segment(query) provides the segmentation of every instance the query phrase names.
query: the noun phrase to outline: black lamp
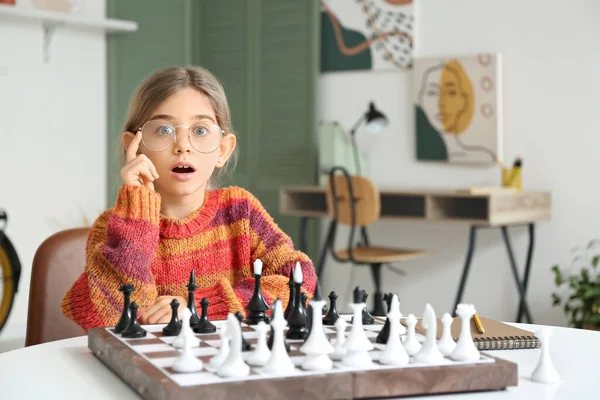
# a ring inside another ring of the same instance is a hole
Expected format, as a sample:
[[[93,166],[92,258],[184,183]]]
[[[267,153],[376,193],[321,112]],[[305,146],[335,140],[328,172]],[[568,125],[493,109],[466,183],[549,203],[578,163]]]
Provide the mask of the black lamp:
[[[383,113],[376,109],[372,100],[369,104],[369,108],[367,112],[361,116],[351,129],[350,134],[351,135],[353,148],[357,174],[360,175],[360,164],[358,154],[358,150],[355,136],[358,128],[364,120],[366,123],[368,132],[374,134],[378,133],[388,125],[387,119]]]

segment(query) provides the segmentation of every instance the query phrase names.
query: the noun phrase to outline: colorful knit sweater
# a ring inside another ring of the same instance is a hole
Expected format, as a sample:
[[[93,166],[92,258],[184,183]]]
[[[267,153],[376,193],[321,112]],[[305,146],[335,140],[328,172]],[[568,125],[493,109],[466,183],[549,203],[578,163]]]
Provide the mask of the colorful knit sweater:
[[[299,261],[303,272],[303,292],[313,293],[316,282],[316,276],[312,262],[304,253],[294,250],[291,240],[278,226],[255,197],[246,190],[236,187],[207,190],[203,205],[184,219],[176,220],[160,215],[160,194],[143,186],[122,186],[119,190],[115,207],[104,212],[94,223],[87,242],[85,269],[66,294],[62,302],[63,314],[85,329],[116,325],[123,311],[123,294],[118,290],[121,283],[134,284],[134,290],[130,299],[138,304],[138,318],[160,296],[180,296],[188,299],[187,286],[191,271],[195,271],[197,289],[194,295],[197,310],[201,310],[200,302],[204,296],[209,300],[208,315],[210,319],[225,319],[228,313],[240,311],[243,315],[247,315],[246,307],[254,292],[253,263],[257,258],[263,261],[261,287],[267,303],[271,305],[276,298],[280,298],[285,309],[289,298],[289,272]]]

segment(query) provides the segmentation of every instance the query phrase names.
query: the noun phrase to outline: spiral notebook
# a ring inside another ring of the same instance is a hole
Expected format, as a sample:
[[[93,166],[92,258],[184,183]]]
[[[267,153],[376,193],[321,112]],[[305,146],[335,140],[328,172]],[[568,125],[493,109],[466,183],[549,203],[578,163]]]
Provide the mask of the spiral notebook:
[[[482,335],[477,330],[473,320],[471,320],[471,332],[474,343],[478,350],[501,350],[528,349],[539,348],[541,344],[540,340],[531,332],[494,320],[481,317],[480,318],[485,331]],[[460,336],[461,328],[461,318],[453,318],[451,329],[451,335],[456,342]],[[420,318],[415,328],[418,333],[425,335],[426,331],[421,324],[422,320]],[[442,326],[441,321],[438,317],[437,324],[437,338],[440,339],[442,332]]]

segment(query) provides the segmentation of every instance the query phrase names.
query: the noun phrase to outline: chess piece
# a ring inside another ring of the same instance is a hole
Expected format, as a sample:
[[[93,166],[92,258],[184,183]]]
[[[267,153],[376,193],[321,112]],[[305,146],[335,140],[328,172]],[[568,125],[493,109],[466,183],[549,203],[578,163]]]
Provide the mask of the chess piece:
[[[227,357],[229,353],[229,340],[226,334],[227,330],[227,325],[223,325],[219,330],[220,343],[219,348],[219,352],[214,356],[210,359],[209,364],[210,367],[216,370],[220,367]]]
[[[249,351],[251,350],[251,346],[246,340],[243,335],[243,333],[241,325],[243,319],[243,315],[239,311],[234,314],[237,319],[240,327],[239,331],[240,331],[241,338],[240,343],[241,341],[241,350],[242,352]]]
[[[366,335],[363,326],[363,311],[367,304],[363,301],[364,297],[364,291],[359,290],[357,286],[354,292],[354,302],[349,304],[353,310],[352,327],[349,335],[344,343],[344,347],[347,353],[342,360],[342,364],[352,367],[367,367],[371,365],[372,361],[368,353],[374,347]]]
[[[255,283],[253,296],[248,304],[247,308],[249,312],[249,315],[246,321],[247,325],[255,325],[262,321],[268,323],[269,321],[266,315],[266,310],[269,309],[268,305],[263,296],[261,289],[262,265],[262,261],[258,258],[254,263],[254,273]]]
[[[287,323],[283,315],[281,302],[278,298],[273,305],[273,317],[271,321],[271,325],[273,329],[274,338],[270,356],[263,368],[263,371],[268,374],[280,375],[289,373],[295,369],[295,367],[288,354],[285,347],[285,340],[283,331],[287,325]]]
[[[441,353],[445,356],[450,356],[456,347],[456,343],[452,337],[451,332],[451,328],[453,319],[449,313],[444,313],[441,319],[442,325],[442,334],[440,339],[438,342],[438,347]]]
[[[426,329],[426,338],[419,352],[415,356],[415,362],[424,363],[437,363],[443,360],[444,357],[437,347],[437,320],[435,312],[429,303],[427,303],[425,309],[423,316],[422,326]]]
[[[409,360],[409,356],[404,348],[400,339],[400,335],[399,330],[401,314],[399,308],[399,303],[397,295],[390,295],[388,297],[392,297],[390,308],[391,309],[388,313],[388,319],[390,322],[389,334],[387,342],[379,360],[380,363],[390,365],[401,365],[408,364]]]
[[[330,354],[330,358],[335,361],[339,361],[343,359],[347,352],[344,346],[345,340],[345,334],[347,323],[343,318],[338,318],[335,323],[336,333],[336,339],[334,345],[334,351]]]
[[[328,297],[329,297],[330,301],[330,305],[329,309],[327,313],[323,319],[323,324],[333,326],[336,322],[339,317],[339,316],[336,305],[338,296],[337,295],[335,291],[331,291]]]
[[[172,343],[173,347],[180,349],[185,345],[185,341],[186,337],[189,341],[189,344],[192,348],[200,346],[200,341],[194,334],[192,329],[190,325],[191,315],[191,311],[187,307],[182,310],[182,327],[179,334]]]
[[[310,333],[312,325],[312,313],[313,311],[311,307],[307,306],[308,297],[306,293],[303,292],[301,296],[303,305],[305,306],[307,317],[306,321],[307,323],[306,327],[307,329],[307,334],[306,336],[308,337]]]
[[[257,344],[254,350],[248,357],[246,361],[249,365],[256,366],[262,366],[266,363],[270,356],[271,352],[267,345],[267,333],[270,328],[264,321],[260,321],[254,328],[258,332],[258,337]]]
[[[408,317],[406,321],[408,327],[407,331],[407,335],[403,343],[404,347],[406,351],[409,356],[415,356],[420,350],[422,346],[420,342],[417,339],[415,330],[417,322],[415,315],[411,313]]]
[[[299,350],[307,355],[301,367],[306,370],[328,370],[332,368],[332,360],[327,356],[335,350],[325,334],[322,323],[322,309],[326,303],[322,299],[319,285],[317,284],[314,295],[310,302],[309,306],[312,311],[311,314],[312,320],[310,332],[306,340]]]
[[[451,358],[456,361],[474,361],[479,360],[480,354],[473,341],[471,331],[471,325],[470,321],[475,313],[475,307],[471,304],[457,304],[456,314],[461,318],[461,330],[459,338],[455,348],[451,354]]]
[[[199,320],[193,328],[193,332],[201,334],[212,333],[216,332],[216,326],[211,323],[208,318],[208,311],[207,311],[209,303],[208,299],[205,296],[201,301],[202,314]]]
[[[184,336],[183,341],[183,348],[179,357],[173,362],[172,367],[174,371],[179,372],[185,373],[201,371],[203,368],[203,362],[193,354],[192,350],[191,342],[191,338],[188,336]]]
[[[307,312],[304,304],[302,301],[302,295],[301,288],[303,284],[303,277],[299,261],[296,265],[294,272],[295,298],[295,302],[294,307],[288,321],[289,328],[286,334],[286,339],[297,340],[303,340],[308,336],[307,321]]]
[[[387,304],[387,308],[388,314],[385,321],[384,326],[376,338],[376,343],[383,344],[387,343],[390,331],[390,323],[389,314],[391,310],[391,305],[392,295],[387,293],[383,295],[383,299]]]
[[[138,338],[145,337],[147,333],[140,325],[137,320],[137,311],[138,307],[136,302],[134,301],[129,306],[131,314],[131,322],[125,330],[121,332],[122,337],[127,338]]]
[[[550,338],[552,334],[550,328],[544,327],[539,329],[536,333],[541,342],[541,351],[538,363],[531,376],[532,381],[547,384],[554,384],[560,382],[560,377],[554,367],[550,357]]]
[[[194,293],[197,288],[195,281],[195,270],[191,270],[189,281],[187,286],[188,290],[188,301],[187,308],[191,311],[190,326],[193,328],[199,321],[199,317],[196,309],[195,302]]]
[[[363,325],[370,325],[374,324],[375,319],[374,318],[369,312],[366,306],[365,307],[362,312],[362,320]],[[366,305],[367,303],[368,293],[363,288],[362,292],[363,298],[362,303],[363,301]]]
[[[270,351],[272,349],[274,338],[274,329],[271,323],[272,322],[274,317],[274,313],[272,311],[271,316],[270,323],[270,333],[267,345]],[[290,350],[290,345],[284,340],[286,351],[289,352]],[[277,297],[276,301],[280,301],[279,297],[278,299]]]
[[[226,336],[230,343],[230,348],[227,357],[217,370],[217,375],[224,377],[244,377],[250,375],[250,368],[244,361],[242,357],[242,343],[241,339],[243,338],[239,318],[230,312],[227,318],[226,327],[227,325]]]
[[[180,332],[182,328],[181,320],[179,320],[178,313],[179,303],[177,299],[173,299],[170,304],[172,310],[170,323],[164,327],[162,331],[164,336],[177,336]]]
[[[122,314],[119,320],[114,329],[116,333],[120,333],[124,331],[129,325],[131,321],[130,298],[131,293],[134,289],[133,285],[129,284],[120,284],[119,291],[123,293],[124,300]]]
[[[291,314],[294,308],[295,304],[295,288],[293,275],[294,271],[294,270],[293,266],[290,270],[289,283],[288,281],[289,291],[289,298],[287,306],[284,314],[284,318],[288,321]]]

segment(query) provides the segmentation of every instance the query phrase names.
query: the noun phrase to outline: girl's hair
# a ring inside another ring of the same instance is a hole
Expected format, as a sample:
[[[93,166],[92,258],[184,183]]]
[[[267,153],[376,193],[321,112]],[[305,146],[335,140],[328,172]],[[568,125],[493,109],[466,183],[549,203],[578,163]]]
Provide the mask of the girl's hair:
[[[170,67],[157,71],[145,79],[137,89],[130,102],[127,116],[122,132],[128,131],[134,133],[145,123],[155,109],[164,101],[172,95],[185,88],[194,88],[207,96],[215,112],[217,123],[226,134],[235,134],[232,125],[230,110],[223,86],[215,76],[205,68],[194,66],[186,67]],[[215,171],[216,178],[221,177],[228,169],[233,167],[237,161],[238,153],[238,146],[236,146],[231,156],[223,167]],[[126,152],[120,140],[121,167],[124,165]]]

